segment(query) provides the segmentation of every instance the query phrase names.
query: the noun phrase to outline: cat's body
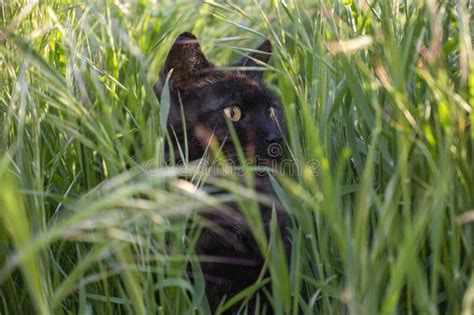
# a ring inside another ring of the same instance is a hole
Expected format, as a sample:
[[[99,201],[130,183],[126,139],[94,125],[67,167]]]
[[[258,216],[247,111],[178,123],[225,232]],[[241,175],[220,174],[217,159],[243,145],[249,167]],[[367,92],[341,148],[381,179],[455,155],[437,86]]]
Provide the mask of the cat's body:
[[[216,308],[225,294],[228,299],[255,283],[260,276],[268,276],[268,273],[261,275],[264,259],[253,237],[248,225],[240,212],[237,205],[231,204],[227,206],[235,210],[232,218],[218,212],[203,215],[223,229],[217,233],[210,229],[204,229],[197,244],[196,249],[197,254],[204,256],[216,256],[221,258],[215,263],[208,262],[200,264],[206,280],[206,292],[212,311]],[[248,314],[254,314],[258,295],[260,307],[259,314],[273,314],[265,295],[261,290],[248,303]],[[284,244],[287,254],[289,251],[289,237],[287,216],[277,211],[277,221],[282,238],[287,241]],[[256,191],[260,194],[268,196],[273,195],[268,177],[263,176],[255,178]],[[260,205],[260,211],[262,220],[267,236],[269,235],[272,212],[272,207]],[[240,304],[238,304],[224,314],[236,314]],[[264,304],[266,309],[265,313],[261,310]],[[265,289],[271,289],[268,284]]]
[[[237,162],[237,155],[230,137],[226,117],[231,120],[243,149],[248,156],[257,157],[261,161],[274,161],[280,159],[280,153],[270,152],[269,146],[281,143],[283,120],[281,106],[277,99],[265,86],[261,78],[261,72],[253,71],[225,71],[215,67],[205,58],[195,36],[190,33],[182,33],[171,48],[155,90],[160,99],[167,74],[173,69],[169,83],[170,91],[170,103],[169,126],[176,146],[183,148],[186,138],[188,147],[188,160],[194,160],[202,157],[211,139],[217,140],[228,160]],[[250,230],[237,206],[232,203],[226,206],[234,210],[233,216],[225,215],[217,209],[204,212],[203,217],[218,225],[222,231],[218,233],[210,229],[204,229],[196,246],[197,255],[226,257],[226,263],[201,263],[206,282],[206,293],[213,312],[223,297],[230,298],[256,281],[262,270],[264,260]],[[255,60],[266,63],[270,57],[271,47],[270,41],[265,41],[256,52],[242,59],[236,66],[254,67],[258,65]],[[256,176],[256,192],[271,196],[272,192],[268,177]],[[260,209],[267,236],[272,211],[270,207],[261,205]],[[286,216],[279,212],[277,217],[283,239],[287,241]],[[255,305],[255,301],[250,301],[249,312]],[[235,307],[227,313],[235,313]],[[266,299],[261,294],[262,302]]]

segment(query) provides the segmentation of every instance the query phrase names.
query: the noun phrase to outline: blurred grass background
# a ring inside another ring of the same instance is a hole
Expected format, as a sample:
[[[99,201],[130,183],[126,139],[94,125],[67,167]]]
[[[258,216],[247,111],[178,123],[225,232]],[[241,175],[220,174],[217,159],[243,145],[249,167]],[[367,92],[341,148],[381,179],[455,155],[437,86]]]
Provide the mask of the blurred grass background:
[[[206,178],[193,164],[186,168],[165,167],[162,159],[167,130],[160,124],[160,105],[151,90],[172,41],[184,30],[196,33],[208,58],[220,65],[227,65],[268,37],[274,45],[272,61],[264,78],[282,101],[286,118],[285,161],[303,166],[308,161],[318,161],[318,170],[303,168],[300,173],[275,175],[274,188],[286,210],[292,215],[292,255],[287,267],[277,245],[268,257],[270,279],[263,278],[256,287],[272,281],[271,302],[277,314],[474,314],[473,235],[474,207],[474,68],[472,46],[471,1],[463,0],[330,1],[326,0],[223,1],[63,0],[36,1],[1,1],[0,24],[0,314],[144,313],[173,314],[206,314],[208,310],[204,294],[204,285],[192,247],[198,232],[187,236],[187,222],[196,215],[196,210],[231,200],[253,201],[257,198],[229,179]],[[251,288],[223,305],[222,311],[233,303],[242,303],[242,314]],[[230,192],[213,196],[202,183],[208,180]],[[195,277],[187,277],[187,262],[194,261]]]

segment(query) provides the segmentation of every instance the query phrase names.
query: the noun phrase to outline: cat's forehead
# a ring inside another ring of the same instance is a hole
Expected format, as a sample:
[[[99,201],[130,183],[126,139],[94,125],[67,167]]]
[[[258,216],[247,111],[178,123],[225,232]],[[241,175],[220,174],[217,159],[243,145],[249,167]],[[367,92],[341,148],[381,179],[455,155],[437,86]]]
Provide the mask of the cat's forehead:
[[[265,88],[262,82],[253,78],[249,76],[243,71],[227,71],[216,69],[214,68],[201,76],[195,81],[193,85],[197,88],[211,88],[219,84],[232,85],[236,87],[246,87],[250,89],[255,92],[263,92]]]
[[[196,112],[203,113],[219,110],[228,106],[236,104],[243,107],[256,109],[259,108],[280,107],[278,100],[268,89],[262,81],[242,71],[227,71],[217,70],[204,73],[194,79],[191,86],[185,91],[184,99],[186,103],[193,107]]]

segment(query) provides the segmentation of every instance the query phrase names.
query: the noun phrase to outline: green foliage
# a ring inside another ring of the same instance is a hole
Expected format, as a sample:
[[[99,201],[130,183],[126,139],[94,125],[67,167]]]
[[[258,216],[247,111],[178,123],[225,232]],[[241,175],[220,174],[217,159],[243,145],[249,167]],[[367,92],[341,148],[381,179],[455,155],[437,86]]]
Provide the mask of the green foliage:
[[[59,313],[208,314],[203,280],[193,247],[203,223],[196,215],[196,210],[234,200],[241,204],[264,253],[270,273],[248,289],[221,304],[221,312],[238,302],[243,314],[250,294],[270,281],[274,286],[269,295],[277,314],[474,314],[473,234],[474,194],[474,65],[469,1],[330,1],[326,0],[250,1],[139,1],[85,0],[17,1],[1,2],[0,13],[0,314]],[[274,43],[273,59],[265,77],[283,103],[286,119],[285,162],[299,172],[279,172],[272,180],[276,194],[293,219],[291,259],[287,267],[276,224],[267,240],[256,211],[257,201],[272,203],[253,192],[251,173],[243,185],[229,177],[214,177],[202,171],[201,164],[191,163],[183,167],[164,166],[163,152],[168,135],[163,127],[170,106],[165,100],[160,108],[152,88],[171,43],[183,31],[193,31],[201,41],[206,54],[221,65],[236,59],[267,37]],[[204,182],[226,189],[229,193],[215,195]],[[187,276],[190,261],[194,277]]]

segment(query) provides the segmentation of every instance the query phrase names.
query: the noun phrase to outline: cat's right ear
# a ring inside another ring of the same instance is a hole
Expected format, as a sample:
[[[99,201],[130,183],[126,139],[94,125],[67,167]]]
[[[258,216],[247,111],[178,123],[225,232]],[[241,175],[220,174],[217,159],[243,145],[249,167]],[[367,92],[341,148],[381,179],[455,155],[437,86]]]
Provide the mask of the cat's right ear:
[[[204,70],[212,66],[203,54],[201,47],[195,35],[189,32],[185,32],[178,36],[171,48],[169,52],[160,75],[161,83],[163,83],[170,70],[174,69],[170,81],[170,87],[173,89],[184,89],[192,83],[196,75],[200,74]]]

